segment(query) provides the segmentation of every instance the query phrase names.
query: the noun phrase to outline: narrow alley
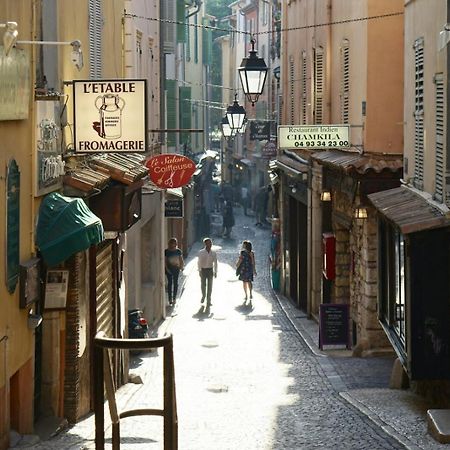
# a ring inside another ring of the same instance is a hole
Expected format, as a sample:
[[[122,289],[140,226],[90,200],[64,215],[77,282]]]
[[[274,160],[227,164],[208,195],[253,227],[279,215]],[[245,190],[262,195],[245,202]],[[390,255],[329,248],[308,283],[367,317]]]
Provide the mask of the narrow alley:
[[[318,331],[316,325],[285,299],[276,297],[271,287],[268,261],[270,228],[254,227],[253,217],[245,217],[238,208],[231,240],[212,236],[219,260],[218,276],[214,283],[211,309],[206,312],[200,302],[200,284],[196,264],[196,254],[200,247],[199,242],[194,246],[187,261],[178,301],[159,331],[159,335],[169,331],[174,334],[176,383],[179,429],[179,448],[184,450],[237,449],[251,450],[276,449],[402,449],[437,449],[443,447],[428,436],[417,398],[388,389],[393,358],[352,358],[346,350],[319,352],[314,334]],[[127,384],[117,391],[118,408],[162,407],[162,359],[155,351],[134,356],[132,363],[132,373],[141,377],[144,384]],[[143,416],[121,420],[121,444],[123,449],[163,449],[162,418]],[[94,449],[94,417],[90,416],[69,430],[37,445],[32,449]],[[242,239],[249,239],[254,243],[258,272],[254,286],[253,306],[244,305],[244,294],[234,268]],[[111,427],[106,430],[106,448],[111,448]],[[109,411],[105,406],[105,417],[109,419]]]

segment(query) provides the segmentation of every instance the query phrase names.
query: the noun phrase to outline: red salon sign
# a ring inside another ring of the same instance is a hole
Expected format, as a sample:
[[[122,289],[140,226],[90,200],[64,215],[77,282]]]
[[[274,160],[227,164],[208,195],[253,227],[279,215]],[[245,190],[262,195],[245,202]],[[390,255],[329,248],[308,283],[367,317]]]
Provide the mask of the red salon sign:
[[[151,158],[151,159],[146,162],[146,166],[149,170],[149,174],[151,179],[154,184],[163,189],[180,187],[186,185],[190,180],[196,169],[195,163],[187,157],[175,154],[162,154]]]

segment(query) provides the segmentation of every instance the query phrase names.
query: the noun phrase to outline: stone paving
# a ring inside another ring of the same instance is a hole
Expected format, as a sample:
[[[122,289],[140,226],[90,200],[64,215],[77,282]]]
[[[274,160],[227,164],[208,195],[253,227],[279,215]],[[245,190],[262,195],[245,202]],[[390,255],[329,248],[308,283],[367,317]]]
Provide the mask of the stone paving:
[[[346,450],[419,449],[437,449],[443,447],[426,434],[425,412],[428,406],[422,399],[407,391],[394,391],[387,388],[393,360],[389,358],[351,358],[346,350],[318,351],[317,324],[307,318],[286,299],[271,290],[268,262],[271,229],[254,227],[251,218],[240,215],[238,211],[232,240],[212,236],[220,261],[218,278],[214,282],[212,307],[206,311],[200,304],[200,282],[196,269],[195,255],[200,246],[195,245],[187,261],[182,294],[158,333],[172,332],[174,336],[180,450],[229,450],[342,449]],[[162,358],[152,351],[133,358],[133,372],[142,376],[143,385],[127,384],[117,392],[119,408],[162,407]],[[163,449],[162,419],[144,416],[121,420],[122,449]],[[94,418],[90,416],[54,438],[30,447],[36,450],[69,449],[94,449]],[[242,238],[252,240],[257,258],[258,274],[254,286],[253,304],[244,303],[242,286],[233,273]],[[107,428],[107,448],[111,448],[110,427]],[[110,415],[105,408],[105,418]]]

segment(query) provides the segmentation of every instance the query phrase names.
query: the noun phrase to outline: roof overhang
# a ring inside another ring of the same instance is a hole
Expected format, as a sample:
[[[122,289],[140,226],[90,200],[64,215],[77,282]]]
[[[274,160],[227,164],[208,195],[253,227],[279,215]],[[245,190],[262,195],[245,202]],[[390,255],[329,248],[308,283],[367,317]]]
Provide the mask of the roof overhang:
[[[405,186],[371,194],[367,196],[369,200],[372,203],[379,213],[398,227],[403,234],[408,234],[433,229],[446,227],[450,226],[450,216],[447,208],[441,208],[429,201],[420,194]]]

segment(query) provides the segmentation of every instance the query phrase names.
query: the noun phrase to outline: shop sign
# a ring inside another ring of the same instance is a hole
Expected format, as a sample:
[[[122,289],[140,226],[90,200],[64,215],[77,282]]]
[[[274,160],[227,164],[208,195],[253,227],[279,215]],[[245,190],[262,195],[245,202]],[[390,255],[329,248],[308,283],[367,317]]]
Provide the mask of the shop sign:
[[[69,271],[65,270],[48,270],[47,272],[45,290],[45,309],[64,309],[66,306],[68,287],[69,275]]]
[[[319,347],[322,351],[324,345],[345,345],[349,350],[350,346],[349,317],[349,305],[343,304],[321,304],[319,314],[320,318],[319,323]]]
[[[300,149],[304,148],[315,149],[336,148],[334,149],[350,148],[349,129],[348,125],[297,125],[293,126],[278,126],[278,140],[280,149]]]
[[[195,163],[187,157],[176,154],[162,154],[151,158],[151,159],[146,162],[146,166],[149,170],[151,181],[159,187],[164,189],[181,187],[189,183],[196,169]]]
[[[74,151],[80,153],[123,152],[129,153],[136,152],[145,152],[147,148],[147,103],[146,80],[124,79],[114,80],[73,80],[74,108]]]
[[[30,87],[31,83],[30,78],[30,63],[28,53],[23,50],[12,48],[8,56],[4,56],[4,49],[1,45],[0,50],[0,120],[19,120],[28,118],[29,109]]]
[[[250,140],[269,140],[271,132],[271,121],[250,121]]]
[[[35,178],[35,196],[41,196],[59,189],[62,185],[62,177],[64,174],[64,164],[61,151],[61,131],[59,119],[60,115],[60,105],[59,100],[48,100],[36,101],[36,129],[35,133],[36,139],[35,143],[36,149],[35,155],[36,161],[35,167],[37,172]]]
[[[174,218],[183,218],[183,200],[166,200],[165,205],[165,217]]]
[[[269,159],[273,158],[277,156],[277,147],[275,143],[276,142],[267,142],[262,149],[262,157],[265,159]]]

